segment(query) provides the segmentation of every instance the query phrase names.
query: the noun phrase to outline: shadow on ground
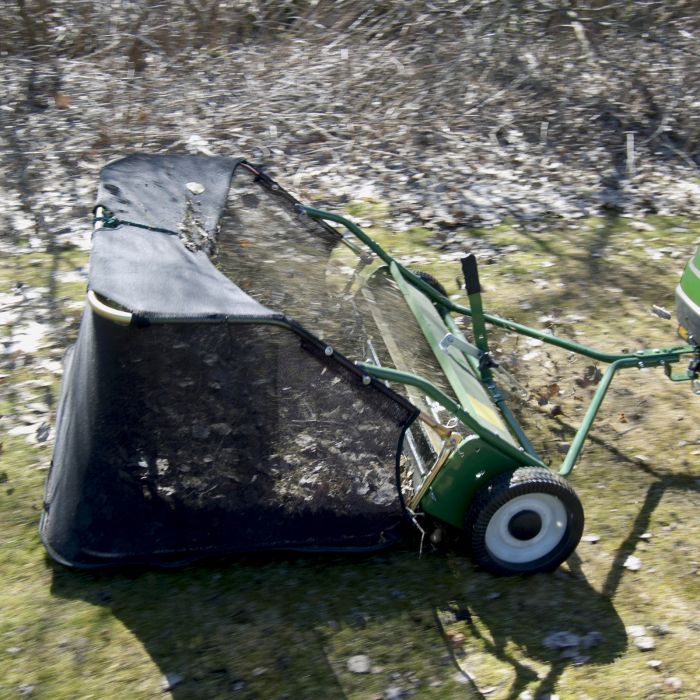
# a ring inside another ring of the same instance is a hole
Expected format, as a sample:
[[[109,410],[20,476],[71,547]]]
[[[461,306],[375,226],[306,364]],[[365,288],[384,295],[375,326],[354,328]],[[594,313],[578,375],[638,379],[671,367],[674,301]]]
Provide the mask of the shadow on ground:
[[[476,623],[472,627],[473,637],[479,639],[483,650],[508,670],[506,686],[498,697],[517,698],[527,687],[534,697],[545,697],[556,692],[559,679],[568,666],[604,665],[611,664],[627,650],[626,632],[610,596],[599,593],[589,584],[581,569],[576,553],[569,560],[569,570],[561,569],[553,574],[541,574],[531,577],[498,581],[498,591],[466,596]]]
[[[518,231],[530,243],[530,252],[537,255],[558,257],[562,286],[556,287],[549,286],[541,302],[543,312],[553,308],[589,313],[594,318],[600,317],[601,309],[622,308],[626,299],[651,299],[653,303],[662,303],[672,307],[675,303],[673,292],[678,282],[675,259],[667,256],[654,257],[650,251],[654,247],[676,246],[681,250],[686,246],[691,249],[691,234],[685,239],[662,229],[645,234],[634,229],[626,218],[615,212],[606,211],[596,228],[579,237],[575,232],[551,223],[550,230],[559,230],[558,235],[572,240],[564,250],[550,237],[542,234],[541,225],[531,228],[525,223]],[[615,314],[609,316],[611,327],[617,329],[607,340],[607,349],[617,351],[631,340],[624,335],[624,327],[615,327]],[[675,327],[669,327],[668,347],[680,344],[675,335]],[[557,330],[559,334],[568,335],[570,331],[560,324]],[[646,326],[650,330],[659,324],[648,318]],[[577,341],[587,343],[585,335]],[[575,330],[586,330],[585,326]]]
[[[450,642],[456,625],[471,641],[481,639],[486,651],[509,665],[510,698],[537,678],[535,672],[512,654],[513,643],[525,655],[547,665],[551,671],[537,683],[541,691],[553,687],[564,668],[577,660],[562,657],[562,649],[549,649],[542,641],[554,631],[566,630],[582,635],[595,630],[605,639],[583,663],[608,664],[620,656],[626,647],[625,629],[609,598],[598,594],[579,573],[564,572],[521,579],[498,579],[474,570],[465,558],[433,553],[418,558],[414,551],[396,550],[377,556],[247,556],[191,566],[181,570],[138,570],[126,572],[81,572],[54,567],[51,592],[61,598],[76,599],[109,609],[140,641],[163,674],[175,674],[182,679],[171,691],[174,698],[238,697],[243,698],[382,697],[389,686],[404,690],[402,697],[483,698],[477,686],[459,667],[468,668],[468,658]],[[347,658],[364,653],[371,658],[374,672],[365,676],[347,672]]]

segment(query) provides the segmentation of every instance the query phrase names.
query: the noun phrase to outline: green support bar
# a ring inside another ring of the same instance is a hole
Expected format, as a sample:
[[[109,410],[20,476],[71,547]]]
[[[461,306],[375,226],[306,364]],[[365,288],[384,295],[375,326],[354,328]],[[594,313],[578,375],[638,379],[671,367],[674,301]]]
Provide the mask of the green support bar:
[[[611,363],[606,370],[600,382],[583,419],[582,423],[577,432],[559,471],[559,475],[566,476],[571,473],[595,418],[615,374],[619,369],[630,368],[640,368],[662,366],[668,371],[670,364],[679,360],[679,354],[674,349],[666,351],[654,350],[644,351],[623,357]]]
[[[503,329],[540,340],[544,342],[607,364],[623,359],[634,357],[643,362],[653,353],[675,353],[679,356],[685,354],[692,354],[696,350],[690,345],[678,346],[661,350],[643,350],[632,353],[609,353],[600,351],[531,327],[490,314],[484,312],[484,317],[487,322]],[[472,317],[473,312],[471,308],[449,302],[449,310]]]
[[[559,472],[560,476],[568,476],[573,469],[576,461],[579,456],[585,441],[591,429],[594,420],[615,374],[617,370],[625,366],[624,361],[616,361],[609,365],[599,384],[582,422],[568,450]]]

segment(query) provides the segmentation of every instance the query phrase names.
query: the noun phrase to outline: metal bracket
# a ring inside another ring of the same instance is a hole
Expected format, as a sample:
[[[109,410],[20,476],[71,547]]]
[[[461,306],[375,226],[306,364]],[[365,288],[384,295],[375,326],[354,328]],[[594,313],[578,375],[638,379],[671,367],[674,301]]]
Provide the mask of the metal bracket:
[[[421,411],[418,416],[419,420],[427,425],[431,428],[443,439],[448,439],[453,434],[454,428],[458,425],[458,420],[453,418],[446,424],[442,424],[432,417]]]
[[[700,393],[700,353],[692,358],[686,370],[682,372],[673,373],[670,362],[662,362],[666,376],[673,382],[692,381],[693,393]]]
[[[435,463],[421,485],[417,492],[413,495],[409,501],[410,508],[417,508],[439,472],[444,465],[463,439],[461,434],[456,432],[452,432],[449,438],[444,441],[440,454],[438,455]]]
[[[479,368],[482,374],[487,370],[498,367],[499,365],[493,359],[490,352],[485,352],[480,355],[479,361]]]
[[[475,347],[451,333],[447,333],[439,342],[439,346],[443,351],[447,352],[450,347],[453,346],[465,354],[475,358],[481,362],[481,352]]]
[[[688,372],[696,376],[700,373],[700,351],[697,356],[692,359],[691,360],[688,367]]]
[[[477,359],[479,368],[482,373],[486,370],[499,366],[493,359],[490,353],[482,351],[451,333],[447,333],[439,343],[440,348],[446,353],[452,345],[465,354]]]
[[[690,361],[688,369],[688,374],[692,375],[691,389],[694,395],[700,395],[700,350],[697,355]]]

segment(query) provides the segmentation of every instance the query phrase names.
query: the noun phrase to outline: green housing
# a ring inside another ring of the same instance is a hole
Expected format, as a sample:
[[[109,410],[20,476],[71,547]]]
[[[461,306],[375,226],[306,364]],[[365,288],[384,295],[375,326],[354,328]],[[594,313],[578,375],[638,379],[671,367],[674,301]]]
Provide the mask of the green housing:
[[[676,291],[677,316],[679,324],[685,329],[696,344],[700,344],[700,249],[699,247],[693,258],[688,262]]]

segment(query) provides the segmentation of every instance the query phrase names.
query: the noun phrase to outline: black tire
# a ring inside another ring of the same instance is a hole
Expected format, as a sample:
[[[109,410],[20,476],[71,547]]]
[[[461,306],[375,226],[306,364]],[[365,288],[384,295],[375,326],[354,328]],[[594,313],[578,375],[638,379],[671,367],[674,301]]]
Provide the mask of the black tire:
[[[443,296],[447,297],[447,292],[443,285],[432,275],[430,273],[423,271],[413,271],[414,274],[420,279],[432,287],[436,291]]]
[[[465,519],[465,533],[470,544],[473,561],[485,570],[501,575],[530,574],[554,570],[571,555],[580,541],[584,524],[584,512],[578,497],[567,481],[546,469],[533,467],[525,467],[498,476],[476,494]]]

